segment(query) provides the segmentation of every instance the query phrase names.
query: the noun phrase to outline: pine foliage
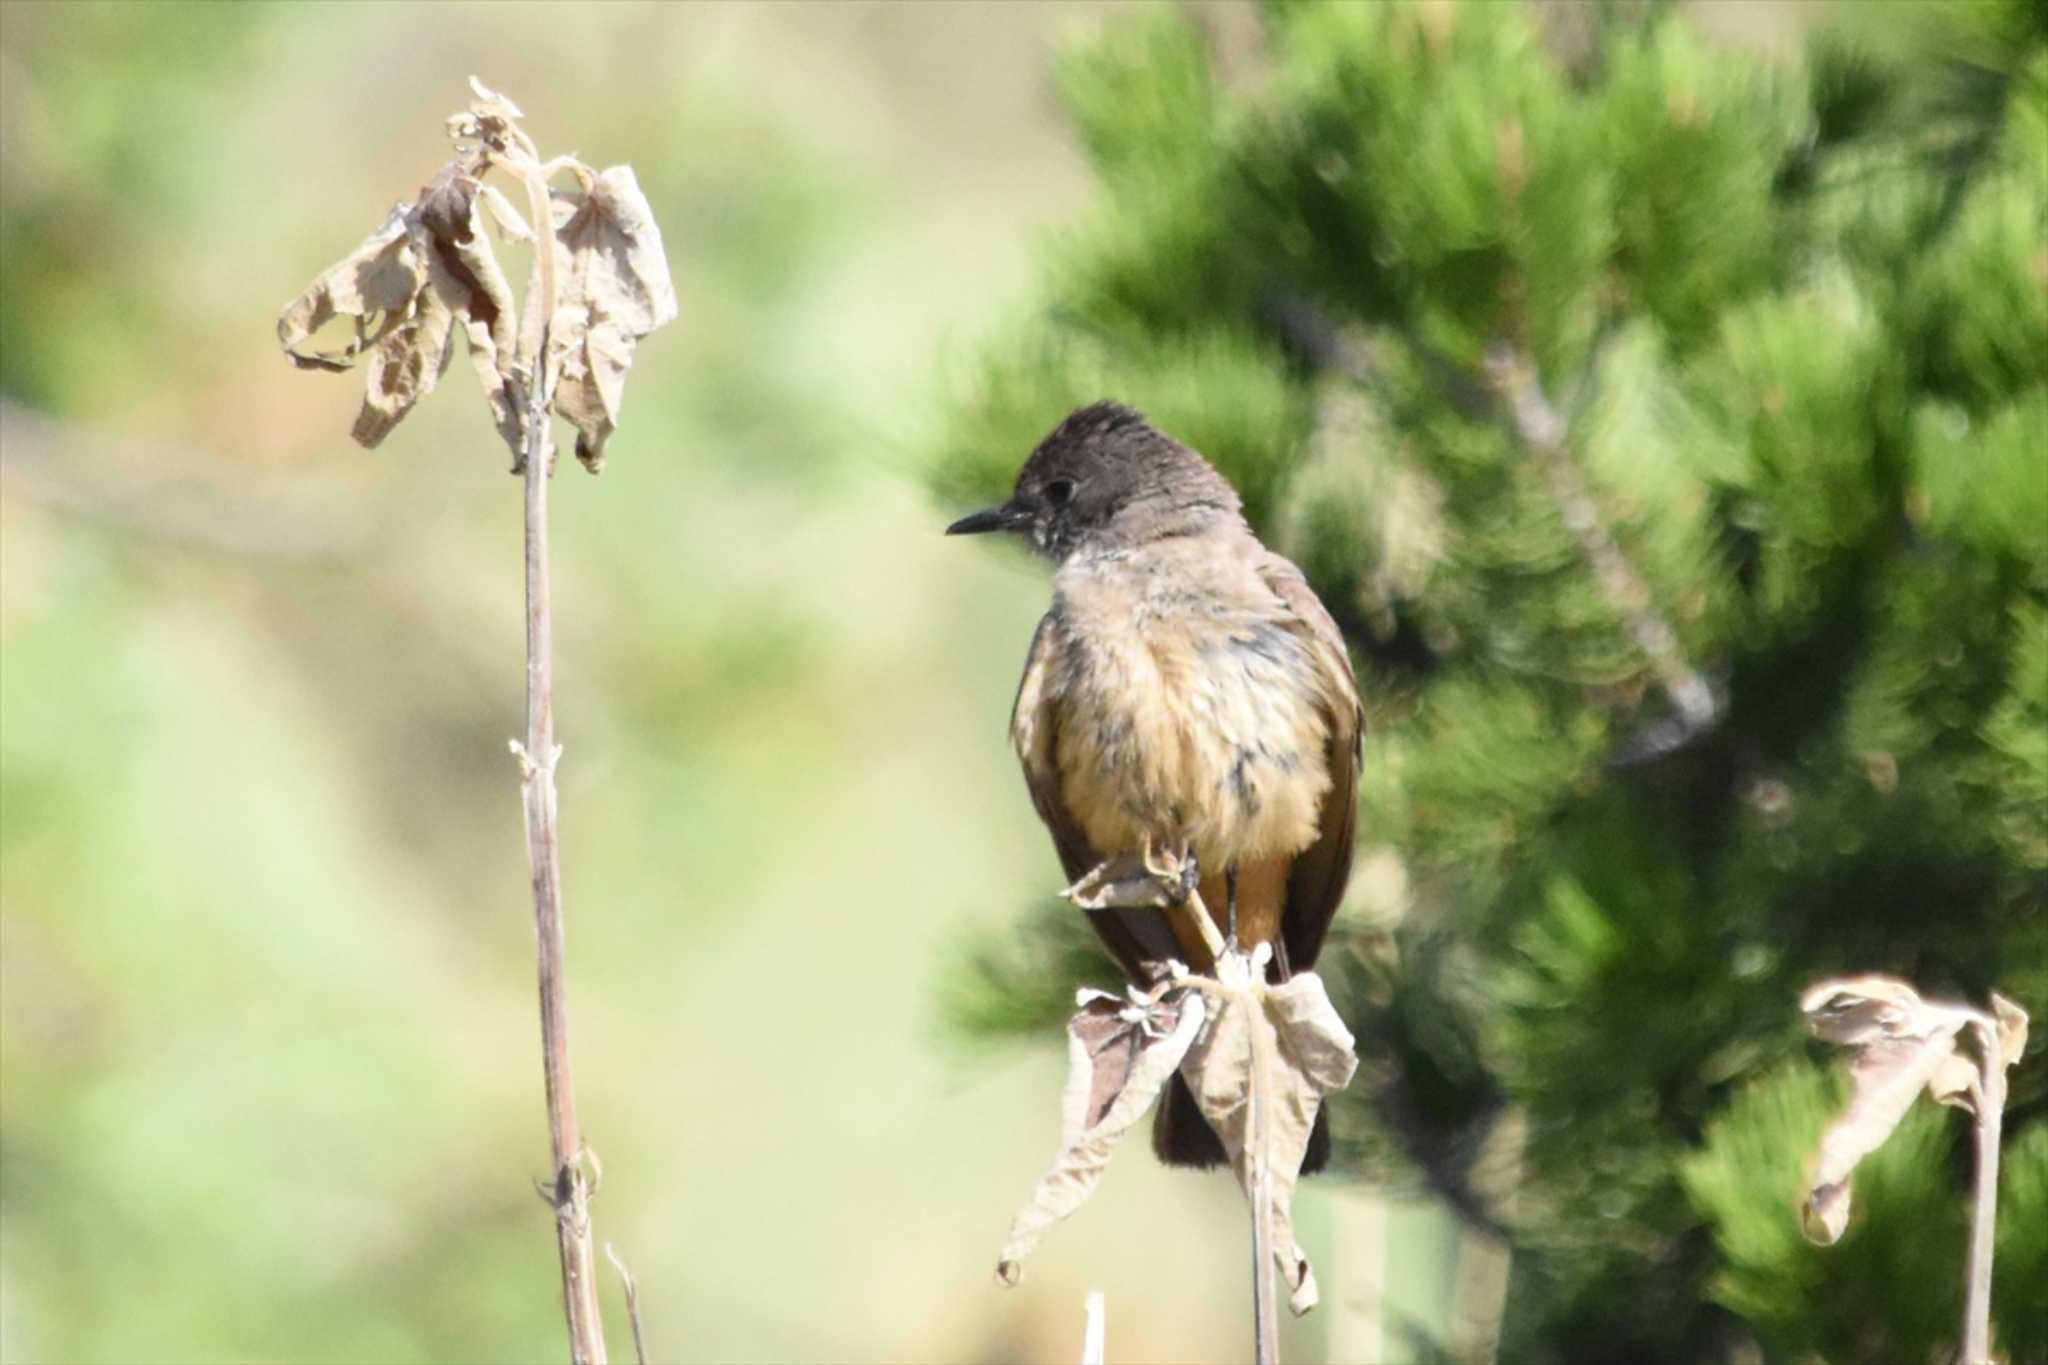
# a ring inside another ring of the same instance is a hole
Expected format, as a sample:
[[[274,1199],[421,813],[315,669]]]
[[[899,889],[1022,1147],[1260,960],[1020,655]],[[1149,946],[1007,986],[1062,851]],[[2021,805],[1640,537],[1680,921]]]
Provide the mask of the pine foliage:
[[[1070,49],[1057,86],[1102,181],[1101,207],[1050,245],[1041,296],[955,389],[936,485],[947,498],[996,497],[1035,440],[1074,403],[1114,395],[1210,455],[1239,485],[1261,533],[1305,566],[1352,642],[1369,713],[1360,877],[1324,964],[1370,1066],[1337,1115],[1350,1170],[1431,1184],[1466,1216],[1507,1226],[1516,1246],[1503,1359],[1716,1360],[1752,1337],[1774,1357],[1925,1361],[1955,1348],[1968,1142],[1947,1113],[1919,1115],[1872,1167],[1849,1236],[1828,1250],[1801,1241],[1794,1204],[1835,1089],[1798,1027],[1796,996],[1817,976],[1878,969],[1978,1001],[1994,986],[2048,1018],[2048,9],[2017,3],[1882,8],[1877,26],[1823,28],[1783,61],[1708,39],[1664,6],[1273,4],[1256,51],[1220,53],[1197,12],[1119,14]],[[2003,1353],[2048,1360],[2048,1090],[2038,1044],[2013,1074],[1995,1308]],[[1083,960],[1063,938],[1052,969],[990,944],[961,992],[963,1014],[985,1031],[1058,1017]],[[1565,419],[1559,443],[1531,425],[1547,406]]]

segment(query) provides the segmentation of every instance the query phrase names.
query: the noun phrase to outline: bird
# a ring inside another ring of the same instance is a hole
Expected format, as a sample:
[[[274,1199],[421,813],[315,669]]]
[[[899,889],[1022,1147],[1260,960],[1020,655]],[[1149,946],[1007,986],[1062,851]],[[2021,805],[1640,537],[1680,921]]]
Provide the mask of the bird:
[[[1221,935],[1245,952],[1270,944],[1269,977],[1277,982],[1313,965],[1345,890],[1353,855],[1364,711],[1340,630],[1298,567],[1256,538],[1233,486],[1207,459],[1122,403],[1102,400],[1069,413],[1030,453],[1007,501],[952,522],[947,535],[1009,532],[1053,564],[1052,599],[1033,636],[1012,710],[1011,735],[1032,801],[1071,883],[1117,858],[1136,857],[1154,869],[1177,858],[1184,887],[1194,887]],[[1205,975],[1215,964],[1192,918],[1145,907],[1086,910],[1096,934],[1135,984],[1156,984],[1174,959]],[[1177,1073],[1154,1121],[1154,1152],[1168,1165],[1206,1167],[1226,1162],[1226,1151]],[[1328,1113],[1320,1111],[1301,1170],[1313,1173],[1329,1161]]]

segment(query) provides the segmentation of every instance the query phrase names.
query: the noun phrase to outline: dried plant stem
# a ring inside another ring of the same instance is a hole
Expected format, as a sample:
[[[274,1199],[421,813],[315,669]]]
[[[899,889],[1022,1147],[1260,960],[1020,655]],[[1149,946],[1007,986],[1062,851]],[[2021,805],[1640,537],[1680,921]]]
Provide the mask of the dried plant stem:
[[[597,1299],[597,1281],[584,1154],[576,1108],[567,1008],[555,773],[560,751],[555,742],[552,703],[551,613],[547,518],[548,453],[545,438],[528,435],[525,474],[525,555],[527,598],[528,727],[522,756],[523,792],[535,911],[545,1090],[554,1172],[550,1195],[556,1218],[564,1300],[573,1361],[578,1365],[602,1365],[607,1359]],[[544,432],[545,416],[527,419]]]
[[[1277,1279],[1273,1241],[1273,1198],[1270,1169],[1267,1161],[1273,1069],[1272,1042],[1261,1028],[1249,1029],[1251,1054],[1249,1070],[1247,1128],[1249,1140],[1246,1156],[1250,1164],[1248,1190],[1251,1210],[1255,1352],[1256,1365],[1278,1365]],[[1248,1008],[1258,1009],[1257,998],[1248,996]]]
[[[1968,1255],[1962,1357],[1963,1365],[1988,1365],[1991,1360],[1990,1310],[1995,1220],[2003,1108],[2007,1089],[1996,1024],[1988,1019],[1973,1026],[1985,1063],[1981,1069],[1981,1091],[1975,1098],[1976,1162],[1974,1196],[1971,1208],[1971,1237]]]
[[[1220,961],[1227,949],[1226,943],[1218,930],[1216,923],[1198,892],[1190,891],[1186,903],[1175,912],[1192,926],[1194,936],[1202,942],[1212,962]]]
[[[2026,1051],[2027,1011],[1994,990],[1989,1012],[1959,1002],[1925,1001],[1907,981],[1877,973],[1824,980],[1802,993],[1800,1007],[1810,1029],[1822,1039],[1856,1049],[1855,1093],[1848,1110],[1826,1130],[1801,1214],[1808,1238],[1823,1246],[1839,1239],[1849,1216],[1849,1178],[1857,1162],[1884,1143],[1920,1093],[1972,1114],[1976,1149],[1960,1360],[1963,1365],[1991,1365],[1991,1300],[2002,1115],[2007,1093],[2006,1068],[2018,1062]],[[1966,1030],[1975,1043],[1975,1059],[1957,1049],[1958,1034]]]
[[[1256,1365],[1278,1365],[1277,1281],[1273,1243],[1273,1196],[1266,1154],[1270,1149],[1270,1109],[1273,1093],[1273,1041],[1261,1028],[1248,1028],[1251,1052],[1248,1073],[1246,1129],[1246,1184],[1251,1213],[1255,1355]],[[1190,891],[1182,911],[1190,916],[1215,962],[1219,979],[1242,978],[1242,1007],[1255,1013],[1261,1008],[1255,987],[1261,969],[1233,944],[1224,943],[1199,891]],[[1220,965],[1226,956],[1233,956],[1244,964],[1241,973],[1226,973]]]
[[[636,1357],[638,1365],[648,1365],[648,1358],[638,1297],[637,1280],[610,1242],[605,1243],[605,1253],[619,1275],[622,1282]]]
[[[548,503],[552,459],[551,416],[556,410],[578,429],[577,456],[595,473],[616,420],[620,390],[638,340],[675,319],[677,308],[657,225],[629,165],[596,173],[572,156],[543,163],[514,102],[470,77],[471,103],[445,121],[457,151],[414,201],[394,204],[373,233],[286,306],[276,325],[285,356],[298,368],[337,372],[374,358],[352,435],[363,446],[376,446],[437,384],[456,336],[465,336],[498,433],[512,449],[515,474],[523,474],[527,671],[527,733],[510,744],[519,761],[534,906],[544,1079],[553,1164],[551,1180],[536,1183],[555,1215],[571,1355],[577,1365],[606,1362],[589,1205],[602,1171],[582,1139],[577,1118],[567,1012],[556,776],[561,751],[554,736]],[[494,223],[500,240],[534,241],[536,250],[524,317],[485,230]],[[533,218],[531,226],[486,177],[501,170],[524,186]],[[580,187],[555,205],[547,182],[562,171],[574,172]],[[338,347],[326,325],[339,317],[353,325]],[[628,1305],[638,1337],[636,1291],[627,1276]],[[559,237],[555,209],[564,209]]]
[[[1106,1357],[1106,1316],[1105,1299],[1102,1291],[1091,1291],[1086,1297],[1084,1305],[1084,1338],[1079,1365],[1104,1365]]]
[[[551,459],[546,368],[547,324],[555,303],[554,232],[544,184],[526,164],[508,163],[527,184],[536,208],[543,320],[537,332],[523,393],[524,527],[527,666],[527,733],[522,756],[523,793],[535,912],[544,1076],[553,1168],[549,1197],[556,1219],[565,1313],[574,1365],[603,1365],[608,1360],[598,1299],[598,1279],[589,1205],[591,1189],[576,1108],[567,1007],[555,773],[560,750],[555,741],[553,710],[551,581],[549,568],[548,495]]]

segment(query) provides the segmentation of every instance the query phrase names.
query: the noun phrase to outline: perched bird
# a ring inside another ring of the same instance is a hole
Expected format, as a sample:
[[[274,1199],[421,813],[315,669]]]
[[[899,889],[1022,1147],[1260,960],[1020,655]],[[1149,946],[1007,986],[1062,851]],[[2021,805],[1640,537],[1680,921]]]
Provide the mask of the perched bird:
[[[1052,604],[1033,637],[1010,726],[1030,792],[1071,881],[1120,856],[1176,860],[1223,933],[1244,949],[1270,943],[1276,980],[1313,964],[1343,892],[1351,864],[1363,716],[1348,656],[1336,626],[1295,565],[1264,547],[1246,524],[1237,492],[1209,462],[1120,403],[1101,402],[1072,412],[1031,453],[1007,502],[952,523],[947,534],[1012,531],[1055,564]],[[1096,933],[1136,983],[1151,983],[1171,958],[1207,974],[1214,964],[1191,918],[1147,908],[1089,910]],[[1225,1151],[1176,1075],[1154,1126],[1154,1150],[1169,1164],[1207,1166],[1225,1161]],[[1320,1114],[1302,1170],[1327,1164],[1327,1113]]]

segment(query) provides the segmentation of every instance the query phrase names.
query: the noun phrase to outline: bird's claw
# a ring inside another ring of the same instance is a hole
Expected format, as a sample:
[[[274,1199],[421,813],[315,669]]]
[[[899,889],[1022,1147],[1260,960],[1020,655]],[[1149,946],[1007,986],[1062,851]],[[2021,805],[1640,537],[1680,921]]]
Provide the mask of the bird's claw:
[[[1192,848],[1184,847],[1177,852],[1169,848],[1153,844],[1148,840],[1142,852],[1144,870],[1159,883],[1175,907],[1185,904],[1194,893],[1200,882],[1199,864]]]

